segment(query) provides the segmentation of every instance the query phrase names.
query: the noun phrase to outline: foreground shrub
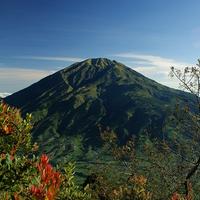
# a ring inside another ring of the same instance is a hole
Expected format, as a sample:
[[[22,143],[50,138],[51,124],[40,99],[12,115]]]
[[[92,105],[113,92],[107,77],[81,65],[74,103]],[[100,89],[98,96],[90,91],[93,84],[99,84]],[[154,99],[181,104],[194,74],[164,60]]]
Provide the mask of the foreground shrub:
[[[26,118],[23,119],[19,110],[9,106],[4,103],[0,102],[0,199],[5,200],[15,199],[16,200],[30,199],[37,200],[52,200],[56,199],[77,200],[85,200],[90,198],[90,196],[80,190],[78,186],[75,185],[74,180],[74,165],[70,164],[65,166],[64,170],[58,171],[49,163],[49,159],[47,155],[43,154],[38,159],[34,154],[37,149],[37,144],[31,144],[31,132],[32,126],[31,119],[31,115],[27,114]]]

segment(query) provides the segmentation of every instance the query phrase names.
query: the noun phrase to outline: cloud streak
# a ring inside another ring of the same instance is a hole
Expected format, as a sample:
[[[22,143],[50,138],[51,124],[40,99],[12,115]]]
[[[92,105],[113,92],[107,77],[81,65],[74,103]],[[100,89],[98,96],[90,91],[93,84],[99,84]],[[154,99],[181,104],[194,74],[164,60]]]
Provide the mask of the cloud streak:
[[[4,93],[0,93],[0,97],[4,98],[5,97],[11,94],[12,93],[2,92]]]
[[[0,65],[0,95],[3,96],[8,95],[5,93],[12,93],[22,89],[28,86],[53,73],[55,73],[55,70],[60,70],[60,68],[55,69],[54,71],[48,70],[43,70],[26,68],[16,67],[7,67],[6,68],[4,64]],[[47,61],[53,61],[72,62],[79,62],[83,60],[83,58],[75,57],[61,57],[53,56],[55,57],[41,56],[19,56],[15,57],[11,57],[17,59],[21,59]]]
[[[14,58],[21,59],[35,60],[46,61],[55,61],[70,62],[79,62],[85,59],[77,57],[58,57],[52,56],[54,57],[46,56],[18,56]]]
[[[20,67],[18,68],[0,68],[0,94],[3,93],[1,94],[5,95],[5,93],[12,93],[22,89],[47,76],[53,73],[53,71],[47,70],[26,69],[20,68]]]
[[[150,78],[155,80],[160,83],[174,88],[178,88],[179,85],[177,80],[169,78],[170,67],[173,66],[181,69],[187,66],[192,66],[192,64],[190,63],[183,62],[177,61],[173,59],[157,56],[145,54],[125,53],[119,53],[121,54],[117,54],[113,55],[119,59],[123,59],[123,62],[128,65],[128,66],[141,73]]]
[[[41,78],[51,74],[54,71],[44,70],[31,69],[17,68],[0,68],[0,80],[6,79],[11,81],[12,79],[29,80],[33,80]]]

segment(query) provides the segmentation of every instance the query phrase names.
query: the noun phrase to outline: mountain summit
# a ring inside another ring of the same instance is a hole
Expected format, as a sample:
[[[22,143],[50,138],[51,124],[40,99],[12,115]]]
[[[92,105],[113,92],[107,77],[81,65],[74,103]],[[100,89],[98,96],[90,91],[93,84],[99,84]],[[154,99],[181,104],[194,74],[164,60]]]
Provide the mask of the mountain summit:
[[[137,136],[147,130],[153,136],[160,137],[162,134],[162,128],[170,110],[176,102],[177,97],[185,102],[191,97],[186,93],[169,88],[149,79],[137,72],[120,63],[104,58],[98,58],[94,59],[88,59],[84,61],[76,63],[43,79],[36,83],[24,89],[5,98],[6,103],[21,108],[23,113],[32,113],[35,121],[35,125],[33,133],[34,140],[40,144],[42,149],[56,157],[62,157],[72,145],[69,141],[73,143],[80,141],[86,146],[90,146],[95,147],[100,145],[100,136],[98,126],[112,128],[117,132],[121,141],[123,141],[133,136]]]

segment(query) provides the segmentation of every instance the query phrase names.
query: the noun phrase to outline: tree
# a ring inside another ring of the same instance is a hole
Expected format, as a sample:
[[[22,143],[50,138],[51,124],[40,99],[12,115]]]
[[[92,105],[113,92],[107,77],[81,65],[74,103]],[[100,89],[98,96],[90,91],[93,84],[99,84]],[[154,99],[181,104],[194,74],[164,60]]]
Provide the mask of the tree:
[[[140,139],[136,141],[137,147],[132,149],[135,151],[135,157],[128,162],[127,162],[132,173],[142,174],[143,176],[148,178],[149,187],[146,188],[152,193],[153,199],[167,199],[171,198],[182,199],[200,199],[200,182],[199,178],[200,172],[200,129],[200,60],[198,60],[198,64],[194,67],[185,67],[182,71],[172,66],[170,75],[177,78],[179,80],[181,88],[188,92],[184,94],[180,91],[180,95],[184,95],[185,100],[189,100],[187,104],[184,102],[179,100],[171,116],[169,115],[163,128],[164,130],[166,127],[166,135],[162,139],[158,139],[149,137],[151,134],[144,134]],[[132,165],[131,161],[138,164]],[[170,134],[170,129],[172,130]]]
[[[150,134],[145,134],[135,143],[140,144],[135,149],[135,157],[134,161],[137,165],[131,165],[130,169],[136,173],[141,173],[148,178],[149,187],[146,188],[152,193],[154,199],[167,199],[171,198],[182,199],[200,199],[200,182],[199,178],[200,172],[200,108],[200,60],[198,60],[198,64],[193,67],[185,67],[182,71],[172,66],[170,75],[178,79],[180,83],[180,87],[189,93],[183,94],[180,90],[180,95],[184,95],[185,100],[189,100],[187,104],[184,102],[179,100],[172,114],[166,120],[164,130],[166,127],[166,135],[162,139],[158,139],[149,137]],[[170,134],[170,128],[172,129]],[[129,166],[131,162],[128,162]]]
[[[90,200],[90,195],[81,191],[74,181],[74,165],[70,163],[65,166],[61,169],[57,169],[50,164],[48,156],[43,154],[39,157],[35,156],[35,152],[38,149],[37,144],[32,144],[31,139],[32,120],[32,116],[29,114],[23,119],[19,110],[15,108],[11,107],[0,101],[0,199],[5,200],[13,199],[18,200],[28,199],[33,200],[52,200],[56,199],[77,200]]]
[[[112,130],[108,128],[104,130],[100,129],[101,133],[101,137],[104,142],[101,152],[98,157],[96,170],[93,170],[92,175],[88,176],[84,184],[85,189],[91,193],[92,199],[97,200],[152,200],[152,193],[148,189],[148,179],[139,172],[135,170],[137,160],[135,158],[135,150],[134,141],[130,140],[124,145],[120,146],[116,143],[118,143],[116,133]]]
[[[190,105],[186,105],[184,109],[182,109],[182,117],[179,116],[178,118],[181,124],[182,130],[182,131],[189,142],[187,142],[187,149],[190,149],[191,154],[187,155],[182,155],[184,159],[188,161],[191,165],[187,168],[187,172],[185,175],[184,185],[185,187],[185,196],[188,196],[190,191],[191,185],[197,183],[197,180],[192,180],[195,175],[199,175],[200,157],[200,150],[199,146],[200,138],[200,60],[198,60],[198,65],[197,63],[195,67],[185,67],[182,71],[173,67],[171,67],[171,75],[172,77],[176,77],[179,81],[180,83],[180,87],[188,92],[194,96],[195,102],[194,107],[188,106]],[[181,147],[185,148],[185,145]]]

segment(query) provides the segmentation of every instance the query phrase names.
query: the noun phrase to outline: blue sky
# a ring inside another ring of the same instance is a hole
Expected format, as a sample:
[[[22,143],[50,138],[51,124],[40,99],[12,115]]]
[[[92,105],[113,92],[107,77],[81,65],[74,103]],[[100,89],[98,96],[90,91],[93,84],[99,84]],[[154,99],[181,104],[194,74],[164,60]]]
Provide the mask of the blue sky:
[[[47,75],[52,73],[75,62],[88,58],[97,57],[106,57],[120,61],[149,77],[161,83],[175,87],[175,81],[170,79],[168,75],[171,65],[182,66],[195,64],[199,57],[200,47],[200,0],[194,0],[100,0],[4,0],[0,0],[0,93],[12,93],[25,87]]]

